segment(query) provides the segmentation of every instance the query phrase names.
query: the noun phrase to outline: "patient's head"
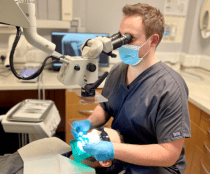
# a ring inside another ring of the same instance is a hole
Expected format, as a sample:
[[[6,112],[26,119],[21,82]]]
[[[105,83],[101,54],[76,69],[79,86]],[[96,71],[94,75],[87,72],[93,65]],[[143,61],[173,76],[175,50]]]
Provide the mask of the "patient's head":
[[[96,172],[101,174],[106,173],[118,173],[123,170],[123,162],[115,159],[111,159],[106,161],[98,161],[92,156],[88,158],[87,158],[80,162],[82,163],[93,168],[95,168]],[[123,143],[123,139],[119,132],[110,128],[98,128],[97,131],[98,135],[103,135],[101,136],[103,141],[110,141],[114,143]],[[107,132],[108,138],[106,135]],[[72,159],[73,159],[72,155],[71,158]]]

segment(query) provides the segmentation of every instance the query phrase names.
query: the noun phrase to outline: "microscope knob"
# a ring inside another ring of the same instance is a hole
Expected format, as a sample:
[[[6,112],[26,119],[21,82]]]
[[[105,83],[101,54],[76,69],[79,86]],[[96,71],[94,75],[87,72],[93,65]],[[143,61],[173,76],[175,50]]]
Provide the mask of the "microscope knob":
[[[74,68],[74,70],[79,71],[80,71],[80,66],[79,65],[75,65]]]
[[[96,65],[91,63],[89,63],[86,68],[87,68],[88,71],[93,72],[96,70]]]

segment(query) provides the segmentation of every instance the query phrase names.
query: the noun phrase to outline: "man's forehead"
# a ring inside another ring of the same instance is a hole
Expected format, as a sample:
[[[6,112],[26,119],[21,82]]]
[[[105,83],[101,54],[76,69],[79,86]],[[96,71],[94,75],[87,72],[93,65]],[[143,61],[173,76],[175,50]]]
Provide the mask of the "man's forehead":
[[[127,33],[129,31],[130,34],[135,35],[139,35],[139,31],[140,33],[142,29],[142,32],[144,27],[143,22],[143,18],[139,15],[134,15],[130,16],[124,16],[124,17],[121,22],[120,26],[120,30],[121,34]]]

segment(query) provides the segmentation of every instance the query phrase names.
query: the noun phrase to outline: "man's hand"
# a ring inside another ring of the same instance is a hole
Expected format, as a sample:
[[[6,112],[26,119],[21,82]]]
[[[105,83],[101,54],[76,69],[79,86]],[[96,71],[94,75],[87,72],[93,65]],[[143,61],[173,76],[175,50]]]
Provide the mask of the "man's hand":
[[[89,130],[91,127],[91,122],[88,120],[81,120],[79,121],[74,121],[72,125],[72,127],[75,129],[71,129],[72,133],[72,135],[75,137],[73,138],[78,138],[78,134],[82,133],[82,135],[86,134]],[[77,132],[74,131],[76,130]]]
[[[105,161],[111,159],[115,158],[114,157],[114,150],[113,143],[111,142],[104,141],[100,141],[97,143],[90,144],[83,146],[84,151],[88,153],[93,155],[96,159],[96,160],[101,161]]]

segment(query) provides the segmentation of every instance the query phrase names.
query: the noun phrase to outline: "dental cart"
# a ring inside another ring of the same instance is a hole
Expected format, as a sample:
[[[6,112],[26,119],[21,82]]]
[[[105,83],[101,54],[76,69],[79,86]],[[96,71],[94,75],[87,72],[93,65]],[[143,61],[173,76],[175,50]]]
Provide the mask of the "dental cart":
[[[29,142],[47,137],[51,137],[55,134],[57,127],[59,124],[61,120],[59,113],[53,101],[49,100],[48,100],[27,99],[17,104],[7,113],[5,118],[2,121],[2,125],[5,132],[14,133],[25,133],[29,134]]]

